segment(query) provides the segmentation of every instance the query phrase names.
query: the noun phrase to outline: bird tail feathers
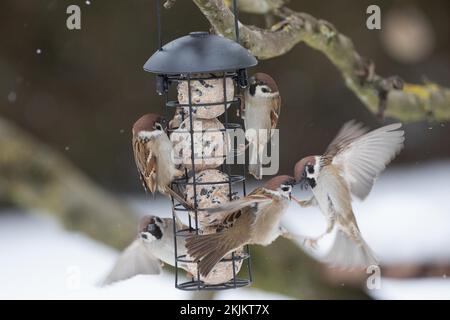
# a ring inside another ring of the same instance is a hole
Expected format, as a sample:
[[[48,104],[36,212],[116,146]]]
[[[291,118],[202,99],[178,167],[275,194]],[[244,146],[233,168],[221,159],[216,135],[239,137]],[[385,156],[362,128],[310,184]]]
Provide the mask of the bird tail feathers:
[[[347,269],[360,268],[366,268],[371,265],[378,265],[378,262],[372,250],[360,235],[358,243],[352,239],[342,230],[339,227],[332,247],[324,260],[334,266]]]
[[[250,174],[252,174],[255,178],[259,180],[262,179],[262,158],[264,150],[264,145],[259,145],[255,143],[251,143],[250,146],[250,153],[248,170]]]
[[[227,231],[206,235],[196,235],[186,238],[186,247],[188,255],[192,256],[198,264],[198,268],[201,275],[205,278],[209,274],[217,263],[226,255],[239,247],[229,236]]]

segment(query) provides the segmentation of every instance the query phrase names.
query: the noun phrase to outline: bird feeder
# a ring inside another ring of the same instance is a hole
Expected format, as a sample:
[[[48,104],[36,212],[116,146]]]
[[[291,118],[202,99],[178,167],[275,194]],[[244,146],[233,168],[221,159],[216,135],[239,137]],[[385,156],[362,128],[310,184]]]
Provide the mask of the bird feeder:
[[[257,64],[257,59],[238,43],[239,35],[237,24],[236,4],[234,0],[236,41],[204,32],[194,32],[163,45],[161,39],[160,10],[159,1],[156,0],[159,49],[150,57],[143,67],[145,71],[156,74],[156,92],[165,97],[166,113],[168,119],[173,119],[169,125],[169,136],[175,147],[175,156],[180,160],[180,167],[185,175],[172,181],[172,188],[179,191],[195,210],[188,210],[172,198],[172,212],[174,221],[175,265],[175,287],[184,290],[219,290],[249,286],[252,280],[249,247],[245,247],[224,257],[216,266],[207,278],[202,278],[193,259],[185,254],[180,254],[176,244],[180,237],[186,237],[193,234],[205,234],[217,231],[213,225],[223,217],[207,215],[205,209],[236,199],[241,195],[245,196],[245,165],[241,165],[243,171],[233,175],[232,166],[239,166],[228,163],[231,155],[235,160],[238,151],[233,151],[227,131],[242,128],[241,123],[232,123],[228,121],[228,114],[232,109],[240,107],[239,90],[247,86],[247,76],[246,69]],[[189,264],[190,280],[182,280],[178,266]],[[175,219],[184,215],[188,222],[187,228],[179,229]],[[240,186],[241,192],[234,190]]]

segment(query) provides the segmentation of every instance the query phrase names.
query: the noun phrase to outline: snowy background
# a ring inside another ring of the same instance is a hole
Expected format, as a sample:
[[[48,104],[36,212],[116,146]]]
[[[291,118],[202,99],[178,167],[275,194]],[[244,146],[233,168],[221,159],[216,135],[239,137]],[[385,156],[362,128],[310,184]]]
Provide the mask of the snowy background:
[[[96,285],[109,270],[117,257],[118,252],[88,238],[81,234],[66,231],[43,212],[21,213],[14,211],[0,213],[0,299],[190,299],[190,293],[174,289],[173,275],[168,272],[155,276],[139,276],[105,288],[100,288]],[[365,202],[354,202],[354,209],[363,234],[378,256],[383,264],[411,262],[431,262],[450,263],[450,162],[431,162],[424,164],[391,169],[384,173]],[[371,296],[378,299],[450,299],[450,280],[444,275],[440,278],[397,280],[382,278],[381,289],[367,291]],[[316,209],[301,209],[291,206],[284,222],[292,232],[304,235],[318,235],[325,227],[325,221]],[[249,288],[218,292],[216,299],[285,299],[289,297]],[[163,216],[170,212],[167,202],[134,199],[130,202],[142,213],[155,213]],[[320,244],[320,248],[313,254],[318,256],[326,250],[332,238],[328,236]],[[296,194],[301,198],[306,198],[309,194]]]

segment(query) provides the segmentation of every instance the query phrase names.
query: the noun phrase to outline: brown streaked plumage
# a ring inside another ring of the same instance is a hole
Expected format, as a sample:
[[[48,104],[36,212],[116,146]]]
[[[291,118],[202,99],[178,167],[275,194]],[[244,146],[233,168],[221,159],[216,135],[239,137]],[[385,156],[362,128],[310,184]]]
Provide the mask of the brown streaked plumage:
[[[354,215],[351,203],[351,194],[363,200],[369,193],[377,177],[385,167],[403,147],[404,133],[400,128],[402,124],[392,124],[370,132],[360,124],[352,121],[344,125],[322,156],[309,156],[299,161],[294,168],[294,174],[296,181],[302,185],[311,187],[314,197],[307,201],[296,201],[303,207],[318,205],[328,222],[327,230],[321,235],[315,239],[308,239],[307,242],[314,246],[318,240],[333,230],[337,225],[337,234],[332,248],[325,259],[329,262],[340,267],[364,267],[377,263],[375,256],[363,238]]]
[[[190,237],[186,239],[186,247],[189,255],[194,257],[199,263],[199,270],[202,276],[207,276],[214,266],[225,256],[246,244],[253,244],[268,245],[280,235],[280,221],[289,203],[292,187],[294,183],[294,178],[287,176],[279,176],[270,180],[262,187],[256,189],[244,198],[239,200],[233,201],[218,208],[210,209],[211,213],[224,212],[230,213],[219,228],[217,233],[208,235],[198,235]]]
[[[132,143],[135,161],[141,180],[145,190],[154,193],[157,191],[163,194],[170,195],[187,208],[192,209],[192,206],[187,203],[184,199],[170,188],[170,184],[175,177],[182,175],[180,171],[175,168],[175,163],[173,157],[173,150],[172,145],[166,133],[166,129],[167,121],[160,115],[150,113],[144,115],[135,122],[132,129]]]

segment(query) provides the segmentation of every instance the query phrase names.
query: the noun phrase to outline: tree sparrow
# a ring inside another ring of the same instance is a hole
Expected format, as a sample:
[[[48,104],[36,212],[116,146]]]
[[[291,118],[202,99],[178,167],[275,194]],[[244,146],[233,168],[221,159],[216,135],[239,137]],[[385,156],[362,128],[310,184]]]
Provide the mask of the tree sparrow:
[[[222,206],[209,209],[210,213],[224,212],[229,213],[224,219],[222,223],[217,229],[217,233],[205,235],[194,235],[186,239],[186,246],[188,254],[194,258],[199,263],[198,267],[201,275],[206,277],[218,262],[226,255],[247,244],[258,244],[266,246],[273,242],[282,232],[280,221],[290,202],[292,188],[295,182],[293,177],[287,176],[277,176],[268,181],[264,186],[256,189],[244,198],[230,202]]]
[[[144,189],[148,192],[154,193],[158,191],[164,194],[172,196],[186,208],[192,209],[192,207],[177,193],[170,188],[170,184],[174,178],[183,174],[181,171],[176,169],[175,164],[172,144],[166,133],[166,129],[167,121],[160,115],[150,113],[144,115],[135,122],[132,129],[132,143],[135,161]]]
[[[249,155],[249,173],[258,179],[262,179],[262,165],[264,150],[273,133],[273,129],[276,128],[280,112],[281,104],[281,99],[278,88],[275,82],[269,75],[262,73],[257,73],[249,79],[249,85],[245,91],[244,95],[242,112],[244,116],[245,127],[246,131],[246,138],[250,144]]]
[[[404,131],[400,130],[401,124],[392,124],[367,133],[367,129],[358,123],[351,121],[345,124],[322,156],[308,156],[295,164],[294,175],[297,183],[300,183],[302,187],[310,187],[314,196],[308,201],[296,201],[303,207],[317,205],[328,220],[328,226],[326,232],[315,239],[307,239],[313,248],[320,238],[332,231],[335,225],[337,226],[337,234],[333,246],[326,258],[327,262],[343,268],[364,267],[378,263],[372,251],[362,237],[353,212],[351,202],[351,194],[362,200],[367,197],[377,177],[386,166],[398,153],[402,149],[404,140]]]
[[[101,285],[107,285],[112,283],[130,278],[136,275],[145,274],[159,274],[161,271],[161,262],[174,266],[175,264],[174,259],[175,255],[174,246],[174,227],[172,218],[161,218],[149,215],[141,218],[138,228],[138,238],[134,241],[121,253],[112,269],[103,281]],[[177,252],[179,256],[186,254],[184,237],[177,237]],[[179,262],[177,266],[187,271],[187,264]],[[182,222],[178,222],[177,230],[188,228],[180,223]]]

